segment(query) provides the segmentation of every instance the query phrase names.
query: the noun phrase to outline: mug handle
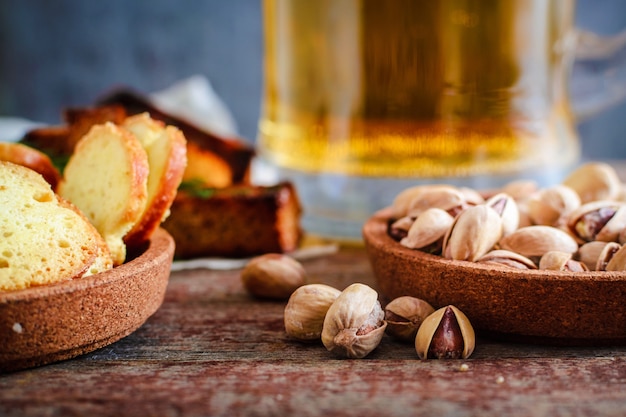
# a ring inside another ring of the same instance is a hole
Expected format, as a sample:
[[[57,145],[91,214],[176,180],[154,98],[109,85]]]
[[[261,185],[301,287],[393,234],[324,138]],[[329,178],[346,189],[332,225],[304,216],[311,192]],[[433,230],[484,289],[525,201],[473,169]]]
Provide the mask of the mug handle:
[[[612,36],[601,36],[594,33],[578,29],[574,33],[571,40],[574,51],[574,59],[569,88],[572,112],[577,122],[587,119],[623,101],[626,97],[626,30]]]

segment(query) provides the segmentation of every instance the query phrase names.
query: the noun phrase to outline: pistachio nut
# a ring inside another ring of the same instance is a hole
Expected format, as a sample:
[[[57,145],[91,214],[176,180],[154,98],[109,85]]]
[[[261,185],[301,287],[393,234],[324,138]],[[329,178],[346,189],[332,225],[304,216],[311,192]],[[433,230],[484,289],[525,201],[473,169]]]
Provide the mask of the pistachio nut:
[[[623,229],[623,230],[619,232],[618,237],[618,243],[623,244],[621,245],[626,244],[626,228]]]
[[[394,221],[390,224],[388,232],[390,236],[396,241],[400,241],[408,235],[408,231],[415,220],[415,218],[408,216],[404,216]]]
[[[341,293],[341,291],[328,285],[322,284],[308,284],[300,287],[291,294],[284,311],[284,324],[287,335],[295,339],[303,341],[320,340],[322,329],[325,316],[330,306]]]
[[[442,253],[444,257],[449,259],[475,261],[491,250],[502,236],[502,220],[499,214],[493,209],[486,205],[480,205],[467,208],[456,217],[452,225],[444,238]]]
[[[585,264],[579,261],[573,259],[572,253],[557,251],[550,251],[541,256],[539,264],[539,269],[542,270],[563,271],[576,272],[588,271],[589,270]]]
[[[602,253],[605,248],[611,242],[596,241],[593,241],[582,244],[575,255],[576,259],[585,264],[591,270],[597,270],[596,266],[600,258]]]
[[[241,279],[243,284],[247,291],[253,295],[261,298],[282,299],[286,299],[299,287],[305,284],[306,280],[306,273],[302,265],[298,261],[287,255],[281,254],[271,253],[255,257],[250,260],[243,269],[241,273]]]
[[[509,235],[502,238],[498,243],[500,248],[518,253],[528,258],[539,257],[550,251],[559,251],[571,253],[575,253],[578,248],[578,243],[567,233],[559,229],[553,227],[540,225],[534,225],[521,228]]]
[[[467,316],[454,306],[450,305],[439,309],[425,319],[418,331],[415,340],[415,348],[420,359],[464,359],[469,357],[473,353],[475,346],[475,332]]]
[[[623,246],[616,242],[607,242],[603,249],[598,256],[595,266],[595,270],[599,271],[614,270],[624,270],[624,265],[619,264],[625,260],[618,257],[616,259],[615,255],[620,251]],[[611,265],[609,270],[609,264],[613,259],[614,257],[615,259]]]
[[[456,190],[455,186],[440,184],[430,184],[426,185],[418,185],[406,188],[396,195],[391,207],[391,217],[397,219],[407,216],[409,209],[409,207],[414,200],[421,198],[421,194],[427,191],[438,190]]]
[[[510,196],[504,193],[498,193],[487,200],[485,204],[495,210],[499,214],[502,219],[502,236],[507,235],[515,231],[519,227],[520,216],[518,206],[515,200]]]
[[[568,228],[574,236],[583,242],[587,242],[597,240],[609,242],[618,240],[620,232],[626,227],[626,206],[622,203],[610,201],[596,201],[584,204],[570,214],[567,223]]]
[[[537,182],[530,180],[516,180],[508,183],[503,186],[500,191],[501,192],[511,196],[513,198],[518,202],[527,200],[529,198],[539,189]]]
[[[626,246],[622,245],[620,248],[611,254],[607,253],[606,257],[611,259],[607,262],[605,270],[608,271],[622,271],[626,270]],[[615,250],[615,247],[611,248]]]
[[[619,195],[621,191],[621,182],[614,168],[608,164],[599,162],[592,162],[584,164],[568,175],[562,183],[576,191],[580,198],[582,204],[602,200],[615,200]]]
[[[454,221],[454,218],[447,211],[437,208],[431,208],[426,210],[418,216],[409,229],[406,237],[401,240],[399,244],[412,249],[422,249],[430,253],[436,253],[440,251],[443,239],[446,233]]]
[[[573,189],[565,185],[556,185],[537,191],[528,201],[528,212],[533,224],[539,225],[558,226],[570,213],[581,205],[580,197]]]
[[[388,303],[385,308],[385,319],[387,323],[386,333],[402,341],[414,341],[418,330],[425,318],[435,311],[433,307],[427,302],[421,299],[409,296],[401,296]]]
[[[485,264],[492,264],[504,266],[512,268],[529,270],[530,269],[537,269],[537,267],[533,261],[526,257],[514,252],[500,249],[496,249],[489,252],[476,261]]]
[[[517,200],[516,199],[519,212],[519,223],[518,228],[530,226],[534,224],[530,216],[528,206],[528,200],[521,201]]]
[[[467,205],[479,205],[485,203],[485,199],[483,195],[477,191],[471,188],[467,187],[459,187],[458,189],[462,194]]]
[[[378,300],[378,293],[366,284],[355,283],[345,288],[328,309],[324,321],[321,337],[323,343],[327,350],[341,357],[354,358],[364,358],[378,346],[384,334],[387,324],[384,320],[384,312]]]
[[[407,215],[418,218],[425,210],[432,208],[438,208],[449,212],[454,216],[466,207],[466,201],[462,192],[455,188],[451,187],[432,187],[422,191],[418,198],[414,198],[410,203],[408,207]]]

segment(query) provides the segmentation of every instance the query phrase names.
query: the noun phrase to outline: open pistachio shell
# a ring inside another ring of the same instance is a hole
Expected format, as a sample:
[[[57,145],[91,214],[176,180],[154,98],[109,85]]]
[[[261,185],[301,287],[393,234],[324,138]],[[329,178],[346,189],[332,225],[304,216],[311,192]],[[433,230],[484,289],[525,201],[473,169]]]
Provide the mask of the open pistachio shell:
[[[606,247],[611,242],[595,241],[591,241],[593,242],[588,242],[580,246],[576,255],[577,259],[585,264],[591,270],[597,270],[597,265],[600,259],[602,254]],[[602,268],[605,268],[605,264]],[[619,248],[619,244],[615,243],[617,244]],[[605,269],[598,269],[603,270]]]
[[[581,206],[570,214],[567,221],[567,227],[576,237],[585,242],[597,240],[609,242],[618,240],[620,232],[626,227],[626,206],[622,203],[611,201],[594,201]]]
[[[582,165],[570,174],[561,184],[568,186],[577,192],[583,204],[593,201],[604,200],[613,200],[617,199],[621,191],[621,182],[614,168],[608,164],[599,162],[593,162]]]
[[[519,269],[537,269],[537,267],[533,261],[522,255],[508,250],[497,249],[489,252],[476,261],[479,263],[494,264]]]
[[[430,304],[423,300],[415,297],[407,296],[401,296],[388,303],[385,308],[385,319],[387,323],[386,333],[402,341],[414,341],[418,330],[425,318],[432,314],[435,310]]]
[[[423,212],[431,208],[437,208],[455,213],[462,210],[466,206],[466,201],[462,192],[455,188],[437,187],[431,187],[420,193],[418,198],[414,198],[410,203],[408,208],[407,215],[415,217],[419,217]]]
[[[621,246],[618,250],[613,253],[608,262],[606,266],[606,271],[622,271],[626,270],[626,246]]]
[[[444,238],[442,253],[445,258],[459,260],[475,261],[491,250],[502,236],[502,220],[499,214],[493,209],[486,205],[480,205],[469,207],[458,215]]]
[[[464,359],[469,357],[473,353],[475,346],[475,332],[469,320],[465,314],[453,305],[450,305],[439,309],[425,319],[418,331],[415,340],[415,348],[420,359]]]
[[[378,300],[378,293],[366,284],[354,283],[343,290],[329,308],[325,317],[321,336],[322,342],[329,351],[341,357],[354,358],[364,358],[378,346],[384,334],[387,325],[384,319],[384,312]]]
[[[528,201],[528,212],[533,223],[539,225],[557,226],[560,221],[581,205],[580,196],[571,188],[564,185],[556,185],[551,187],[543,189],[534,194]]]
[[[342,291],[324,284],[308,284],[300,287],[292,293],[286,306],[284,312],[284,322],[286,333],[291,337],[298,340],[307,341],[320,339],[322,331],[325,316],[329,308]]]
[[[520,254],[527,257],[542,257],[546,252],[553,251],[558,251],[571,253],[575,253],[578,248],[578,243],[567,233],[559,229],[549,226],[535,225],[521,228],[509,235],[504,237],[498,242],[501,249],[509,250]]]
[[[406,247],[414,249],[421,249],[433,244],[443,239],[446,233],[454,221],[454,219],[447,211],[437,208],[430,208],[418,216],[409,229],[406,237],[401,240],[400,244]]]
[[[485,204],[486,205],[494,209],[500,216],[502,220],[502,234],[507,235],[513,232],[518,228],[520,220],[520,215],[517,203],[512,197],[504,193],[498,193],[487,200]]]
[[[549,251],[542,256],[539,263],[539,269],[543,270],[562,271],[580,272],[589,270],[587,266],[583,263],[573,259],[572,253],[557,251]]]
[[[414,200],[419,199],[424,192],[436,190],[451,190],[456,191],[455,186],[440,184],[436,184],[432,185],[418,185],[404,189],[395,197],[391,207],[392,214],[392,218],[398,219],[407,215],[411,204]]]

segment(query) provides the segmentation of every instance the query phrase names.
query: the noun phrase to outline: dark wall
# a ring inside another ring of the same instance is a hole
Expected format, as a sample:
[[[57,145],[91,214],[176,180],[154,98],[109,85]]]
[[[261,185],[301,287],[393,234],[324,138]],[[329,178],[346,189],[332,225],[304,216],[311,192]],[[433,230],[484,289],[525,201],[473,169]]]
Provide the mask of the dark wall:
[[[134,1],[26,0],[22,1],[0,0],[0,115],[13,115],[51,123],[59,122],[61,107],[87,104],[113,85],[126,84],[146,92],[156,91],[193,74],[205,74],[233,113],[243,136],[251,140],[255,138],[261,90],[262,35],[261,0],[166,0]],[[579,125],[585,156],[592,158],[626,158],[626,104],[621,104]],[[626,28],[626,3],[622,0],[579,0],[577,21],[580,26],[606,34],[612,34]]]

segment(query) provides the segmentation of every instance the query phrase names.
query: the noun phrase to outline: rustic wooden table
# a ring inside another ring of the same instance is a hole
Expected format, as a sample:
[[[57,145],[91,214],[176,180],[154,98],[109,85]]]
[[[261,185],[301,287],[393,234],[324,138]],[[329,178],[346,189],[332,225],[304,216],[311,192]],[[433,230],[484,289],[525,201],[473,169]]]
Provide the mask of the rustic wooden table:
[[[404,345],[385,337],[378,349],[363,360],[335,359],[320,343],[306,344],[288,340],[283,327],[283,310],[286,303],[255,300],[246,294],[240,282],[238,270],[224,271],[193,270],[172,273],[165,300],[161,308],[136,332],[112,345],[75,359],[0,376],[0,416],[72,416],[76,415],[189,416],[398,416],[434,415],[455,416],[626,416],[626,347],[580,348],[539,346],[506,343],[479,338],[474,355],[466,360],[420,361],[412,345]],[[352,247],[340,249],[339,253],[303,262],[313,282],[324,282],[341,289],[356,281],[376,286],[364,249]]]

